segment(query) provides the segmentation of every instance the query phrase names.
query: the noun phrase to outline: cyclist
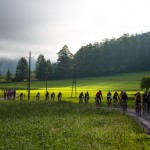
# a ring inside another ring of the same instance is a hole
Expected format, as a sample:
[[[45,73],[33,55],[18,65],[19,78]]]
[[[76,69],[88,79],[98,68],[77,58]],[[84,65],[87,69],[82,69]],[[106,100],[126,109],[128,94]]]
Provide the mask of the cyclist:
[[[20,100],[23,100],[23,93],[20,93]]]
[[[122,99],[123,91],[120,92],[120,96],[119,103],[120,107],[122,107]]]
[[[8,99],[7,98],[7,92],[8,91],[4,90],[4,100]]]
[[[100,105],[99,104],[101,105],[101,99],[103,99],[102,92],[100,89],[96,94],[95,101],[96,101],[96,105]]]
[[[142,100],[143,110],[143,114],[147,113],[148,103],[148,93],[146,91],[142,96]]]
[[[114,107],[118,107],[118,100],[120,99],[119,96],[118,92],[116,90],[113,96],[114,103]]]
[[[15,100],[16,96],[16,90],[14,89],[13,88],[12,93],[13,100]]]
[[[39,100],[40,99],[40,95],[39,91],[36,95],[36,100]]]
[[[122,98],[121,102],[122,104],[123,113],[124,115],[127,111],[127,103],[128,97],[126,92],[124,91],[122,94]]]
[[[137,92],[135,95],[135,110],[138,115],[141,115],[141,96],[140,92]]]
[[[84,95],[82,91],[79,95],[79,104],[82,103],[83,103]]]
[[[148,94],[147,104],[148,104],[147,112],[150,116],[150,91]]]
[[[53,91],[51,94],[51,100],[53,100],[54,102],[55,97],[55,93]]]
[[[107,107],[110,107],[111,105],[112,95],[110,91],[107,93]]]
[[[58,94],[58,101],[61,101],[62,97],[62,93],[60,91]]]
[[[89,99],[89,95],[88,90],[85,94],[85,95],[84,99],[86,104],[87,104]]]
[[[49,92],[47,91],[45,95],[45,100],[49,100]]]

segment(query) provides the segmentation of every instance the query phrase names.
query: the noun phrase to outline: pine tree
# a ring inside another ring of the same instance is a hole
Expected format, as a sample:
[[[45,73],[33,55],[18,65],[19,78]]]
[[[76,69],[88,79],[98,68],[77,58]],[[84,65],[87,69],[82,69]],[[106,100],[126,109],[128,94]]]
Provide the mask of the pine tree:
[[[28,64],[25,58],[23,56],[18,62],[18,64],[16,68],[16,72],[15,77],[16,81],[22,82],[23,81],[25,80],[23,79],[27,79],[28,75]]]
[[[70,77],[71,73],[69,69],[71,67],[73,58],[73,55],[70,51],[67,45],[63,46],[63,48],[57,53],[58,55],[58,60],[57,58],[58,66],[58,71],[60,75],[60,77],[65,78]]]
[[[47,79],[51,79],[52,75],[52,67],[50,59],[46,61],[46,67],[47,75]]]
[[[10,82],[12,78],[11,73],[9,68],[6,74],[6,79],[7,83],[9,80]]]

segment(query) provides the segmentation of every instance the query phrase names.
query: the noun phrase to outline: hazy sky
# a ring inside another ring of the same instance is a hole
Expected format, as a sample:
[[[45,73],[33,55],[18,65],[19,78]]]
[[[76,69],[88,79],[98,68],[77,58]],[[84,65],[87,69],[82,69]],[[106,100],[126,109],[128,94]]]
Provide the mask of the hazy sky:
[[[0,56],[9,57],[22,57],[28,56],[30,50],[35,59],[36,59],[39,54],[43,54],[46,58],[50,58],[52,62],[57,60],[57,53],[64,45],[68,45],[69,49],[73,54],[78,51],[80,47],[85,45],[91,42],[100,42],[107,38],[115,38],[119,37],[125,33],[133,34],[138,33],[146,32],[150,31],[150,0],[0,0]]]

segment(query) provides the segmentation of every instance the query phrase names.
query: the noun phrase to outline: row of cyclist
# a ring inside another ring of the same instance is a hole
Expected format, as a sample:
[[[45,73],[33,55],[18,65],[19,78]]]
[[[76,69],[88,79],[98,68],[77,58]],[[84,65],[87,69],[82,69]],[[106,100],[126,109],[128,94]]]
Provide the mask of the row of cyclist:
[[[125,91],[121,91],[120,94],[116,91],[112,94],[110,91],[107,94],[107,107],[113,107],[111,106],[118,107],[119,107],[123,109],[124,113],[127,111],[127,104],[128,96],[126,92]],[[141,111],[143,110],[143,114],[149,114],[150,116],[150,92],[146,92],[143,94],[139,93],[141,92],[136,92],[135,96],[134,94],[135,102],[135,110],[138,115],[141,115]],[[96,106],[102,106],[103,95],[101,90],[100,90],[96,93],[95,98],[95,102]],[[87,103],[88,103],[88,102],[90,98],[90,96],[88,92],[85,93],[85,96],[82,91],[79,95],[79,104],[84,102]]]
[[[51,100],[53,100],[54,102],[55,98],[55,93],[53,91],[51,94],[47,91],[45,95],[45,100],[49,100],[51,96]],[[61,102],[62,97],[62,93],[60,91],[57,96],[59,102],[60,100]],[[39,91],[36,95],[36,100],[40,100],[40,94]]]
[[[54,102],[55,98],[55,94],[53,91],[51,94],[47,91],[45,95],[45,100],[49,100],[51,97],[51,101],[52,99]],[[60,91],[57,96],[59,102],[60,101],[62,100],[62,94]],[[19,96],[21,101],[22,100],[25,98],[25,95],[22,93],[21,92]],[[38,92],[35,97],[37,99],[35,100],[40,100],[40,95],[41,97],[40,92]]]

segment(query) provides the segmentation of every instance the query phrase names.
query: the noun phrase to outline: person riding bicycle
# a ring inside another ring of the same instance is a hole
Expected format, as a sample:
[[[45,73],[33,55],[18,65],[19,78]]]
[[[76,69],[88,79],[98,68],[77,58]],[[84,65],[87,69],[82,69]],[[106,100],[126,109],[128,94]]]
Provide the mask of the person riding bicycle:
[[[87,104],[89,99],[89,95],[88,90],[85,94],[84,99],[86,104]]]
[[[23,100],[23,93],[20,93],[20,100]]]
[[[116,90],[113,96],[114,103],[114,107],[118,107],[118,100],[120,99],[119,96],[118,92]]]
[[[82,103],[83,103],[84,95],[82,91],[79,95],[79,104]]]
[[[45,95],[45,100],[49,100],[49,92],[47,91]]]
[[[148,104],[147,112],[150,116],[150,91],[148,94],[147,104]]]
[[[110,91],[107,93],[107,107],[110,107],[111,105],[112,95]]]
[[[148,103],[148,94],[149,93],[145,92],[144,93],[142,96],[142,100],[143,110],[143,114],[147,113]]]
[[[53,100],[54,102],[55,97],[55,93],[53,91],[51,94],[51,100]]]
[[[121,101],[122,105],[123,113],[124,115],[126,111],[127,113],[127,103],[128,97],[126,92],[124,91],[122,94],[122,99]]]
[[[62,93],[60,91],[58,94],[58,101],[61,101],[62,97]]]
[[[101,99],[103,99],[102,92],[100,89],[96,94],[95,101],[97,106],[98,105],[100,104],[101,106]]]
[[[135,95],[135,109],[136,113],[140,114],[141,112],[141,96],[140,92],[137,92]]]
[[[120,92],[120,96],[119,103],[120,107],[122,107],[122,99],[123,91]]]
[[[40,99],[40,95],[39,91],[36,95],[36,100],[39,100]]]

